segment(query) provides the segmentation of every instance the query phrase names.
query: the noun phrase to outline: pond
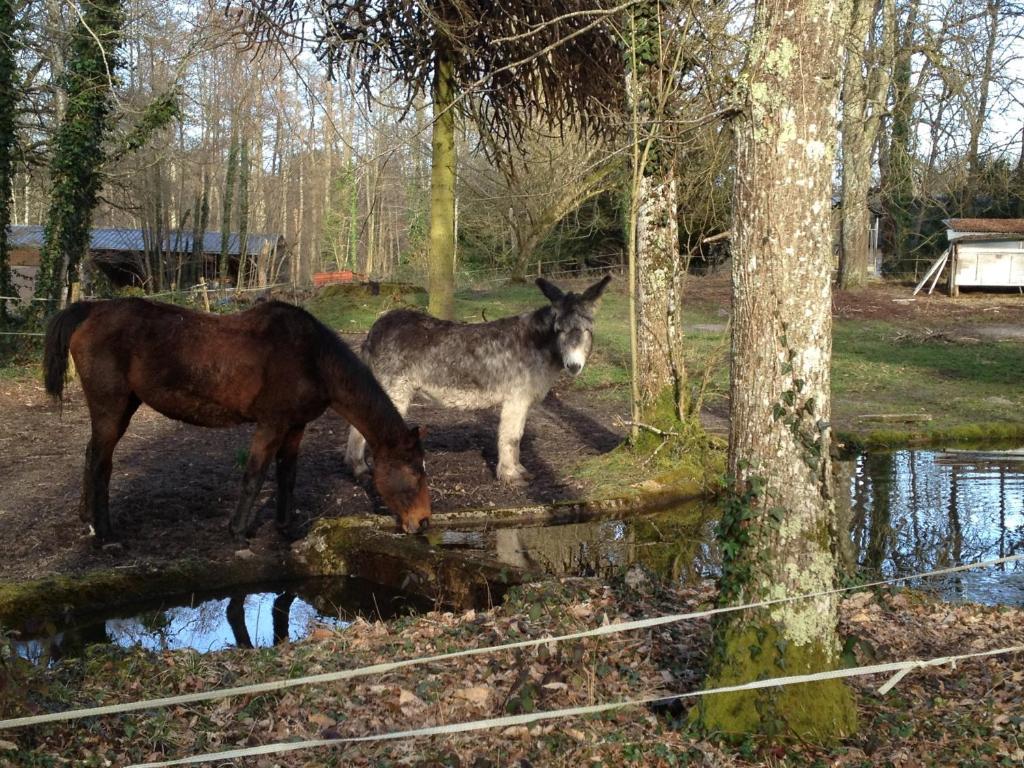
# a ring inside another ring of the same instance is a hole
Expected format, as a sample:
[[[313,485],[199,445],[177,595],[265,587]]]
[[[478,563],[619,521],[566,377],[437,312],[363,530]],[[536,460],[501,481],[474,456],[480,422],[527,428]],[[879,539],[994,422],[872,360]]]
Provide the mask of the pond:
[[[865,453],[840,464],[840,513],[850,533],[843,554],[847,571],[868,580],[906,575],[1024,552],[1024,451],[907,451]],[[154,605],[127,607],[115,613],[88,617],[69,625],[25,627],[16,652],[41,663],[80,653],[90,643],[109,643],[160,650],[191,648],[205,653],[227,647],[260,647],[302,638],[318,623],[344,628],[355,616],[386,619],[405,613],[431,609],[433,604],[361,579],[319,579],[290,585],[260,585],[244,593],[192,595]],[[554,575],[613,577],[636,565],[659,577],[688,584],[717,574],[720,561],[714,539],[716,508],[706,501],[621,520],[596,520],[576,524],[431,530],[427,538],[433,546],[473,552],[508,565]],[[936,591],[943,599],[1024,606],[1024,561],[937,578],[915,580],[912,587]]]
[[[268,646],[304,638],[319,624],[344,629],[358,616],[371,620],[391,618],[430,609],[432,604],[358,578],[343,577],[334,579],[316,579],[290,583],[254,585],[247,590],[228,593],[188,594],[145,605],[124,606],[119,610],[85,616],[71,622],[27,624],[19,629],[20,638],[13,642],[15,652],[23,658],[39,664],[51,663],[65,657],[80,655],[87,646],[97,644],[115,644],[122,647],[136,646],[155,651],[190,649],[205,653],[231,647],[248,648]]]
[[[846,571],[867,580],[902,576],[1024,553],[1024,451],[940,451],[906,450],[863,454],[840,464],[840,513],[850,534],[843,551]],[[607,576],[637,563],[658,576],[688,581],[716,575],[719,561],[714,542],[714,507],[696,504],[665,512],[622,520],[533,528],[514,528],[485,531],[446,531],[437,535],[440,544],[488,551],[501,562],[521,567],[534,567],[555,575]],[[914,588],[935,590],[943,599],[1024,606],[1024,561],[939,577],[915,580]]]
[[[1024,450],[996,451],[904,451],[864,454],[845,464],[849,506],[850,551],[847,556],[867,575],[900,576],[1024,553]],[[935,590],[943,599],[994,604],[1024,605],[1024,562],[1017,562],[913,582],[916,588]]]

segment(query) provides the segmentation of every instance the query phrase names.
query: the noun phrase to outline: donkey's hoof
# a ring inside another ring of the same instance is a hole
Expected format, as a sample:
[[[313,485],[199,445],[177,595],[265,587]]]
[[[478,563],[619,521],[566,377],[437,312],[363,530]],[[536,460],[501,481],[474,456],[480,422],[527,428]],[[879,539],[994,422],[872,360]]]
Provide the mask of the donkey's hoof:
[[[512,486],[523,486],[528,484],[532,480],[532,475],[521,465],[510,470],[498,470],[498,478],[502,483]]]

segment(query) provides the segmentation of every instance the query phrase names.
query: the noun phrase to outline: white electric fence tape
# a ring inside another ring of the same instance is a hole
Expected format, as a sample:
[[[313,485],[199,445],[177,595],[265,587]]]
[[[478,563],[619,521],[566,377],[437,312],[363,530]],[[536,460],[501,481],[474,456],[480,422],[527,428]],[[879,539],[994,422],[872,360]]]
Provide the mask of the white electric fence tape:
[[[884,694],[900,679],[912,670],[943,665],[969,659],[1024,652],[1024,645],[972,653],[922,660],[911,660],[769,679],[742,684],[676,694],[652,696],[631,700],[451,724],[374,735],[275,743],[213,753],[207,753],[164,761],[131,765],[127,768],[162,768],[170,766],[215,762],[315,748],[378,741],[387,741],[428,736],[446,735],[497,728],[525,725],[539,721],[574,717],[651,704],[718,694],[792,685],[813,682],[896,672],[895,676],[879,690]]]
[[[0,730],[26,726],[185,704],[222,698],[271,692],[297,686],[333,682],[389,672],[399,669],[457,658],[619,633],[749,609],[767,607],[805,599],[831,596],[851,591],[883,586],[920,578],[932,577],[1024,560],[1024,554],[1000,558],[853,586],[741,605],[724,607],[611,624],[560,636],[535,638],[501,645],[467,649],[424,657],[376,664],[353,669],[181,695],[15,718],[0,721]]]

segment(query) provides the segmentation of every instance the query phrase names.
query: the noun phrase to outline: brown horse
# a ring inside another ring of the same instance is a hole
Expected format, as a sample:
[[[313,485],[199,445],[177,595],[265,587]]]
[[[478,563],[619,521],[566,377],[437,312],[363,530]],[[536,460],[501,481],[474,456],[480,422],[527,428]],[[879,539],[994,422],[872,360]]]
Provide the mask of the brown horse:
[[[253,505],[273,457],[277,456],[277,524],[284,531],[291,525],[297,455],[306,424],[321,415],[329,405],[365,436],[377,458],[373,479],[379,493],[407,533],[417,532],[429,521],[430,507],[419,428],[410,429],[365,364],[329,329],[304,310],[285,303],[268,301],[242,313],[221,316],[200,313],[171,305],[133,298],[98,302],[77,302],[53,317],[46,332],[44,359],[45,391],[59,399],[63,393],[69,350],[79,375],[91,418],[92,434],[86,453],[80,517],[91,524],[101,542],[111,533],[108,501],[113,451],[141,402],[173,419],[204,427],[223,427],[256,422],[239,500],[228,529],[240,541],[249,533],[254,519]]]

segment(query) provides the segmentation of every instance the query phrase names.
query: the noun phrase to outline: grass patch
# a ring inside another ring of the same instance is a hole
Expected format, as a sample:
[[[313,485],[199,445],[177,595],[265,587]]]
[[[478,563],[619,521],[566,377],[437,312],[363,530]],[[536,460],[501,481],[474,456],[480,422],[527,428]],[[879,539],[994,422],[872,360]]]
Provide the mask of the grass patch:
[[[1019,384],[1024,365],[1024,345],[1015,343],[954,343],[904,335],[904,329],[894,323],[837,321],[834,334],[833,413],[838,432],[865,445],[892,446],[916,443],[966,442],[990,439],[1017,439],[1024,435],[1024,392]],[[932,420],[906,428],[880,427],[858,417],[883,413],[928,414]]]
[[[726,465],[726,446],[723,440],[707,434],[697,425],[683,425],[677,435],[663,437],[642,431],[636,441],[625,441],[609,453],[586,459],[572,469],[573,477],[585,484],[587,497],[628,496],[656,493],[670,489],[674,492],[708,496],[719,489]]]

